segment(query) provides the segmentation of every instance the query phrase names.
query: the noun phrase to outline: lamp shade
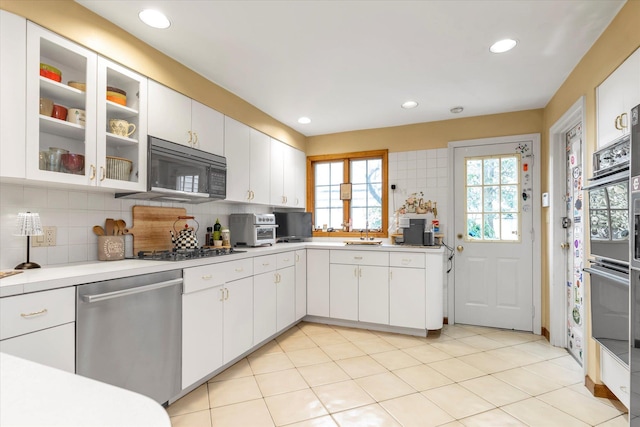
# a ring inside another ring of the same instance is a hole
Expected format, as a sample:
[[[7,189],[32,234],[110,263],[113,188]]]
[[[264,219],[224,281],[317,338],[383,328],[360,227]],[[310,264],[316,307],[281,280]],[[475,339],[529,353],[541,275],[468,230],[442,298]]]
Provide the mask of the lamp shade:
[[[16,223],[16,227],[14,235],[21,236],[29,236],[44,235],[43,231],[40,218],[38,213],[24,212],[19,212]]]

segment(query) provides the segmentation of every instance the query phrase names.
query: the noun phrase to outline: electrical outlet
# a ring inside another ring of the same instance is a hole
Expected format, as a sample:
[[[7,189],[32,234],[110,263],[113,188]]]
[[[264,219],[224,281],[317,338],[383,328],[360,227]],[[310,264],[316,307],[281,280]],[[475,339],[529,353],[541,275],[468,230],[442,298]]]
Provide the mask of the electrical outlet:
[[[43,235],[39,236],[34,236],[32,239],[32,247],[41,247],[56,246],[57,227],[53,226],[43,226]]]

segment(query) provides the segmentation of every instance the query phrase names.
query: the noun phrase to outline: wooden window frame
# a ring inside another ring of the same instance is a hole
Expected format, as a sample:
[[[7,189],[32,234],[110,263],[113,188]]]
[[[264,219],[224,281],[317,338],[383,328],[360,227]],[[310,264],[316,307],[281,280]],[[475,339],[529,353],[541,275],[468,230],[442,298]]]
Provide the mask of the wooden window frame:
[[[314,166],[316,163],[336,161],[344,161],[343,176],[343,183],[350,183],[350,161],[380,158],[382,165],[382,228],[380,232],[369,232],[369,237],[387,238],[388,232],[388,150],[383,150],[376,150],[312,156],[307,156],[307,182],[306,201],[307,211],[314,215],[313,224],[314,228],[313,233],[313,237],[350,237],[348,238],[360,237],[360,230],[348,232],[340,230],[329,232],[315,230],[315,173]],[[343,204],[343,222],[348,221],[351,208],[351,200],[342,200]]]

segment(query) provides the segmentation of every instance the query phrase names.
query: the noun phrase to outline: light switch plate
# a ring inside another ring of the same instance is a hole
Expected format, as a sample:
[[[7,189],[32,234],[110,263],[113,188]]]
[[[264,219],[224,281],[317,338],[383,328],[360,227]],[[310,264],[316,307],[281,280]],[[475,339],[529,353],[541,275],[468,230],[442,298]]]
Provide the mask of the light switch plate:
[[[549,194],[550,193],[546,192],[542,194],[542,207],[549,207],[550,204],[549,199]]]

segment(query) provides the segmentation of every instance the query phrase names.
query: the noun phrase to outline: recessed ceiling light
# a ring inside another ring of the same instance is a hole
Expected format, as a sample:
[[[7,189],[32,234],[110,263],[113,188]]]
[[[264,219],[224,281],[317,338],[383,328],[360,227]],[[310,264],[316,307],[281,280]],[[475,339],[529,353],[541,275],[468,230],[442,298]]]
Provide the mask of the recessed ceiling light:
[[[450,112],[454,114],[456,114],[460,113],[465,109],[461,106],[457,106],[450,109]]]
[[[311,123],[311,119],[308,117],[303,117],[305,116],[298,118],[298,123],[303,124],[307,124]]]
[[[407,109],[411,109],[416,108],[419,104],[415,101],[405,101],[401,106],[402,108]]]
[[[139,14],[139,18],[146,24],[154,28],[165,29],[169,27],[171,23],[167,17],[163,13],[156,10],[150,9],[144,9]]]
[[[512,39],[504,39],[496,42],[490,47],[490,51],[493,53],[503,53],[508,51],[512,49],[517,45],[517,41]]]

